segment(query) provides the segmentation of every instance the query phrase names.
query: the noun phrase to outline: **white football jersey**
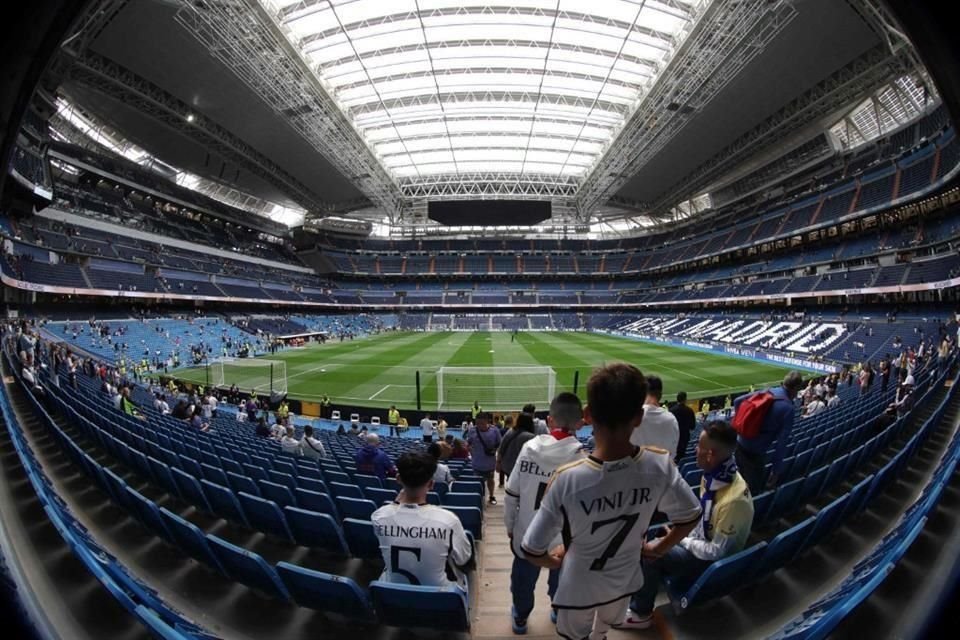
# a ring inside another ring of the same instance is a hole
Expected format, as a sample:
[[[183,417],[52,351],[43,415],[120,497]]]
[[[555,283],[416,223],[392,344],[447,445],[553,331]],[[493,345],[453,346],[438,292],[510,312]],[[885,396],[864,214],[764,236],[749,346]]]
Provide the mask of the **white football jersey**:
[[[672,454],[661,449],[640,448],[634,456],[614,461],[604,462],[590,456],[557,469],[538,510],[522,541],[522,548],[527,556],[542,556],[549,552],[557,534],[561,533],[566,552],[562,562],[558,588],[551,604],[558,608],[579,609],[595,607],[631,595],[643,585],[643,574],[640,560],[646,531],[655,509],[663,512],[675,525],[695,522],[701,515],[699,500],[672,462]]]
[[[374,512],[371,518],[375,533],[379,540],[385,567],[382,579],[394,583],[430,586],[466,585],[461,580],[449,580],[447,570],[448,561],[452,564],[451,571],[457,576],[456,568],[469,562],[472,554],[472,548],[460,521],[456,515],[437,506],[392,503],[381,507]]]
[[[524,443],[506,485],[505,513],[504,514],[507,531],[512,534],[512,550],[518,557],[525,557],[520,546],[524,535],[539,507],[550,478],[557,468],[574,461],[582,457],[582,444],[574,437],[568,437],[558,441],[552,435],[540,435]],[[562,543],[558,535],[552,546]]]

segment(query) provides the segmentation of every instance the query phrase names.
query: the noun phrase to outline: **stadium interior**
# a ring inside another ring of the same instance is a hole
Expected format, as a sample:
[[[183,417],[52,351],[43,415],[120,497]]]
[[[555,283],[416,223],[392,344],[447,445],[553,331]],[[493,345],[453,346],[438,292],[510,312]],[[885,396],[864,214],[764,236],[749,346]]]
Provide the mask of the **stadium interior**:
[[[531,402],[542,419],[557,392],[572,391],[586,403],[586,383],[595,367],[622,360],[663,379],[664,403],[684,392],[697,424],[674,464],[692,491],[701,489],[698,436],[711,421],[733,419],[732,400],[799,370],[810,387],[830,379],[838,405],[815,413],[800,397],[776,482],[752,495],[753,523],[744,549],[712,563],[693,583],[667,582],[647,630],[612,629],[606,638],[940,638],[960,586],[960,397],[955,393],[960,332],[960,50],[949,6],[907,0],[222,0],[48,0],[0,8],[0,226],[4,329],[0,402],[0,588],[13,639],[511,638],[511,550],[505,526],[503,481],[493,494],[466,457],[447,460],[455,481],[427,494],[427,501],[457,515],[475,550],[465,589],[390,583],[371,515],[402,488],[398,480],[357,472],[358,430],[375,433],[391,458],[424,449],[422,421],[443,417],[452,439],[464,438],[479,406],[511,421]],[[309,426],[327,452],[320,460],[286,453],[276,439],[254,435],[256,419],[284,422],[301,438]],[[527,636],[558,637],[542,578]],[[168,409],[212,389],[220,405],[194,424]],[[904,405],[899,384],[873,383],[873,372],[908,364],[914,381]],[[596,444],[589,423],[574,433],[588,452]],[[129,385],[129,398],[114,397],[110,383]]]

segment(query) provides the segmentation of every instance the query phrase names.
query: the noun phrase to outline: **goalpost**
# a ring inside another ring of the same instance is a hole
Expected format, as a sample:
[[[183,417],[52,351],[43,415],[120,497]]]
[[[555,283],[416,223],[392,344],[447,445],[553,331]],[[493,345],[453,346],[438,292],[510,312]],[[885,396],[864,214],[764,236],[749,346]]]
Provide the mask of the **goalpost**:
[[[437,371],[437,409],[468,410],[476,400],[484,410],[518,410],[525,404],[532,403],[542,407],[548,406],[555,394],[556,372],[549,366],[485,367],[467,367],[445,366]]]
[[[256,391],[258,394],[287,393],[287,382],[286,365],[285,361],[275,360],[236,358],[221,358],[211,362],[208,366],[210,383],[212,387],[225,388],[235,384],[242,392]]]

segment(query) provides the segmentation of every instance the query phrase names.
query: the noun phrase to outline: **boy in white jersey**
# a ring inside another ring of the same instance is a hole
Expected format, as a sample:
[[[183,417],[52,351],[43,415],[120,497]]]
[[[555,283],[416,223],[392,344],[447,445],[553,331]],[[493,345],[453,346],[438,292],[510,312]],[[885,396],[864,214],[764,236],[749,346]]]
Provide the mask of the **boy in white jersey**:
[[[583,423],[581,401],[574,393],[562,392],[551,402],[548,420],[553,435],[539,435],[525,443],[518,456],[505,488],[505,523],[514,557],[511,574],[511,592],[513,597],[512,626],[515,634],[524,634],[527,630],[527,619],[534,607],[534,590],[540,574],[540,567],[527,561],[520,546],[524,535],[537,510],[549,480],[555,469],[583,457],[582,446],[576,437],[570,437]],[[551,569],[548,580],[548,594],[552,599],[557,588],[559,572]],[[552,546],[561,543],[559,535]]]
[[[470,562],[473,552],[472,547],[457,516],[437,506],[426,504],[426,494],[433,489],[437,461],[424,451],[403,454],[397,461],[398,479],[403,488],[394,503],[383,506],[373,513],[371,519],[379,542],[385,565],[383,580],[396,583],[426,586],[459,586],[466,590],[465,576],[459,570]]]
[[[592,455],[556,469],[540,506],[523,539],[522,550],[534,565],[561,569],[558,588],[552,604],[558,610],[557,631],[560,636],[569,640],[602,640],[611,626],[624,620],[629,598],[644,583],[640,555],[658,559],[696,527],[701,511],[699,501],[679,473],[668,451],[652,448],[640,448],[630,444],[630,435],[642,420],[646,386],[644,375],[634,366],[618,362],[594,371],[587,386],[588,403],[584,420],[593,425],[596,448]],[[668,535],[645,544],[645,533],[655,509],[665,513],[674,524]],[[557,534],[562,535],[563,545],[553,547]]]

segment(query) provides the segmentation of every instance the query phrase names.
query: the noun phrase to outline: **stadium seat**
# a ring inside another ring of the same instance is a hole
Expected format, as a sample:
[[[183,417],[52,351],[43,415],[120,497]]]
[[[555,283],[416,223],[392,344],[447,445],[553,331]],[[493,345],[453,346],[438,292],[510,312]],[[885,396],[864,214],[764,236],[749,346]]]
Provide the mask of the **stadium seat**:
[[[345,518],[342,523],[343,532],[352,556],[360,558],[382,560],[379,542],[374,532],[372,523],[368,520],[364,521],[349,518]]]
[[[378,426],[382,425],[381,424],[381,418],[378,416],[372,416],[371,419],[371,425]]]
[[[727,595],[739,587],[749,583],[767,546],[767,542],[760,542],[735,554],[712,563],[702,575],[690,586],[673,583],[668,577],[666,581],[667,591],[676,611],[681,612],[699,603],[721,595]]]
[[[406,629],[427,627],[432,630],[449,631],[467,631],[470,625],[469,608],[467,594],[458,587],[429,587],[394,584],[381,581],[375,581],[370,584],[370,593],[381,623]]]
[[[806,541],[804,543],[803,550],[810,548],[818,543],[827,535],[832,532],[839,522],[847,505],[850,495],[851,494],[847,493],[836,499],[817,513],[815,522]]]
[[[450,491],[457,492],[472,492],[480,494],[481,496],[485,496],[485,490],[484,483],[479,481],[465,481],[458,478],[450,488]]]
[[[296,501],[293,492],[286,486],[277,483],[264,480],[261,480],[257,483],[260,489],[260,496],[264,499],[273,501],[281,508],[288,506],[296,506]]]
[[[324,493],[330,493],[327,486],[322,479],[311,477],[306,477],[301,475],[297,480],[297,488],[300,488],[315,492]],[[300,470],[302,474],[304,470]]]
[[[244,492],[249,494],[258,496],[261,494],[258,486],[254,480],[244,475],[232,472],[227,472],[227,476],[230,483],[230,487],[236,492]]]
[[[164,508],[160,508],[159,513],[175,545],[192,557],[217,571],[226,575],[218,559],[211,550],[206,537],[196,526]]]
[[[766,521],[774,521],[778,519],[799,506],[798,499],[803,488],[804,478],[798,478],[779,486],[776,490],[775,495],[768,511],[765,517]]]
[[[476,493],[447,492],[442,499],[442,506],[451,506],[474,507],[478,509],[482,512],[483,506],[483,497]]]
[[[754,513],[753,526],[755,528],[765,522],[771,506],[776,494],[776,490],[769,490],[765,492],[753,497]]]
[[[350,553],[340,527],[330,515],[288,506],[284,508],[285,518],[293,536],[294,541],[301,546],[321,548],[347,557]]]
[[[128,486],[126,488],[130,503],[135,507],[134,513],[138,516],[138,520],[149,530],[162,539],[175,546],[176,542],[168,530],[159,512],[159,509],[153,501],[148,499],[132,488]]]
[[[341,414],[339,410],[333,410],[331,413],[331,420],[333,421],[337,421],[341,420]]]
[[[268,476],[270,481],[287,487],[292,491],[299,486],[297,479],[293,476],[294,470],[291,465],[288,471],[282,471],[278,469],[272,469],[267,471]],[[278,462],[277,466],[284,463]]]
[[[799,554],[807,537],[816,519],[814,515],[802,522],[784,531],[771,540],[757,567],[756,576],[758,578],[768,575],[789,563]]]
[[[350,418],[351,425],[352,424],[359,424],[360,420],[360,417],[358,413],[351,413]]]
[[[333,517],[339,521],[339,515],[336,509],[334,502],[328,494],[301,489],[296,489],[295,494],[298,508],[324,513]]]
[[[351,498],[339,496],[334,500],[338,511],[343,518],[350,518],[358,520],[370,520],[371,515],[380,506],[370,500]]]
[[[356,621],[370,623],[376,618],[367,594],[351,578],[316,571],[285,562],[281,562],[276,565],[276,570],[292,598],[298,605]]]
[[[355,484],[338,482],[329,482],[327,486],[329,487],[331,494],[337,498],[343,497],[357,499],[364,499],[364,495],[360,487]]]
[[[241,506],[234,492],[226,487],[217,484],[204,479],[200,483],[204,493],[211,508],[216,515],[225,519],[242,525],[246,527],[250,526],[245,517]]]
[[[207,537],[210,547],[227,577],[250,587],[256,589],[269,596],[285,601],[290,600],[290,595],[286,588],[274,569],[259,555],[236,546],[210,533]]]
[[[482,540],[482,511],[475,507],[444,506],[444,508],[458,516],[465,530],[470,532],[476,540]]]
[[[214,513],[206,498],[197,477],[192,476],[177,468],[172,468],[170,471],[183,499],[205,513]]]
[[[244,492],[238,492],[237,496],[247,520],[253,528],[292,542],[292,537],[282,512],[276,503]]]
[[[363,492],[367,499],[373,501],[376,505],[381,505],[385,503],[392,502],[397,498],[397,491],[388,489],[364,488]]]
[[[829,470],[827,466],[822,466],[803,477],[803,485],[798,498],[798,503],[803,504],[811,502],[819,495],[821,491]]]
[[[201,469],[203,473],[202,477],[209,481],[224,487],[231,486],[225,472],[222,468],[213,466],[205,463],[201,463]]]
[[[356,474],[353,479],[355,483],[361,488],[365,488],[369,487],[378,489],[382,487],[382,482],[378,477],[370,475],[360,474]]]

